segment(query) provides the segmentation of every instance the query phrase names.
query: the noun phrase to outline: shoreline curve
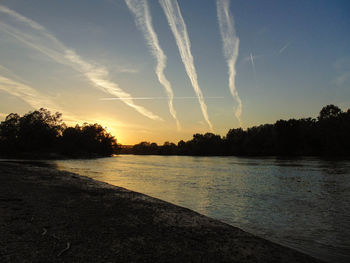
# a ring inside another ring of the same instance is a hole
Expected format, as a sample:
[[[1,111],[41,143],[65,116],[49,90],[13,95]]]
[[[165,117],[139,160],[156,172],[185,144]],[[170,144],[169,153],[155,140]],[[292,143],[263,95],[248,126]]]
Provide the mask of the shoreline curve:
[[[323,262],[308,255],[253,235],[235,227],[185,208],[139,193],[98,181],[85,176],[45,167],[39,167],[21,163],[0,162],[0,262],[175,262]]]

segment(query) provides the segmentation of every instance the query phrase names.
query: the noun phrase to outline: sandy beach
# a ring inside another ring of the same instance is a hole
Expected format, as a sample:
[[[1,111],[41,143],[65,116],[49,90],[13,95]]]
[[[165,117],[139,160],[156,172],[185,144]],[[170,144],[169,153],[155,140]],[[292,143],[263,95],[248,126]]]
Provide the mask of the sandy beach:
[[[58,171],[52,168],[40,167],[24,164],[0,162],[0,262],[322,262],[307,255],[260,238],[234,227],[184,208],[132,191],[93,180],[87,177],[71,173]]]

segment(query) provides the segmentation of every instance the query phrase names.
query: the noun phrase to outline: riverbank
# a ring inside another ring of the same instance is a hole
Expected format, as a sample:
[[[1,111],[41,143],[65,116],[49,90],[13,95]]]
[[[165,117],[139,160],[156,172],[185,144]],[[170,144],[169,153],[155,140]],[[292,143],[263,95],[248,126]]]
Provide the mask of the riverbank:
[[[13,163],[0,163],[0,262],[7,262],[320,262],[315,259],[296,251],[257,237],[231,226],[178,206],[134,192],[71,173],[58,171],[54,169]]]

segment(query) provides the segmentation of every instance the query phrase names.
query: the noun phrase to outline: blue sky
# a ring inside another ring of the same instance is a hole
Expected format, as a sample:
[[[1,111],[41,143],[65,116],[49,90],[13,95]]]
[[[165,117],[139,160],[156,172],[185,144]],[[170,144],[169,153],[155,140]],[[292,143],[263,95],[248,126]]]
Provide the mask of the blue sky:
[[[274,122],[279,119],[317,116],[322,106],[333,103],[345,110],[350,107],[350,6],[349,1],[231,1],[228,10],[234,21],[233,29],[227,33],[230,41],[228,47],[234,49],[239,40],[237,57],[225,57],[217,12],[217,2],[213,0],[198,1],[192,0],[177,0],[187,31],[194,70],[187,71],[183,60],[190,64],[188,53],[181,57],[174,33],[162,4],[158,1],[130,1],[129,5],[123,0],[83,1],[3,0],[0,9],[0,120],[13,111],[22,114],[40,106],[63,112],[63,117],[68,124],[78,122],[97,122],[109,128],[121,143],[130,144],[146,140],[160,143],[191,138],[193,133],[211,131],[224,136],[229,128],[245,127]],[[146,5],[152,20],[152,27],[162,51],[167,58],[162,73],[170,84],[173,95],[173,108],[176,114],[172,114],[168,103],[170,94],[159,80],[156,70],[157,60],[143,30],[145,24],[135,23],[136,16],[131,9],[131,5],[138,7],[139,12]],[[234,88],[242,104],[241,125],[237,117],[238,99],[230,93],[228,66],[233,61],[236,74]],[[197,84],[189,79],[195,72],[197,76]],[[122,99],[114,100],[100,100],[118,96]],[[156,98],[144,100],[129,100],[129,98]],[[171,5],[176,7],[176,1],[169,1]],[[116,87],[124,93],[115,93]],[[204,96],[201,102],[200,93]]]

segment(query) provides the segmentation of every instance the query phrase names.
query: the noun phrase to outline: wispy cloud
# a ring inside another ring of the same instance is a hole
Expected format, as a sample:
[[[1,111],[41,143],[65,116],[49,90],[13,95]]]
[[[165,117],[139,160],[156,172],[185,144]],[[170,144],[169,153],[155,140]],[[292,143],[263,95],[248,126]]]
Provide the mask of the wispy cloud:
[[[136,100],[159,100],[168,99],[168,97],[134,97],[131,99]],[[197,97],[189,96],[187,97],[173,97],[173,99],[181,100],[186,99],[197,99]],[[125,98],[100,98],[100,100],[120,100]],[[224,97],[204,97],[207,99],[224,99]]]
[[[207,108],[202,92],[198,83],[198,79],[195,66],[193,57],[191,51],[191,46],[188,34],[186,25],[182,16],[180,8],[176,0],[159,0],[160,3],[166,16],[171,29],[174,36],[184,65],[187,73],[200,104],[201,110],[205,120],[209,126],[212,131],[213,127],[209,119]]]
[[[130,68],[124,67],[117,67],[117,71],[120,73],[127,73],[134,74],[139,72],[139,69],[135,68],[131,68],[130,66]]]
[[[285,52],[285,51],[290,45],[290,43],[287,43],[279,49],[277,50],[272,51],[262,54],[257,55],[252,53],[252,52],[247,56],[242,59],[245,62],[251,62],[252,58],[254,61],[258,59],[267,58],[275,56],[280,55]]]
[[[71,125],[81,124],[86,123],[93,123],[97,122],[113,130],[114,129],[122,127],[127,128],[133,127],[128,124],[126,124],[119,122],[114,119],[106,119],[106,116],[101,117],[95,116],[86,117],[82,116],[78,117],[77,115],[65,110],[54,102],[52,97],[44,94],[29,85],[13,79],[7,75],[14,75],[11,71],[4,67],[0,65],[0,69],[2,72],[0,72],[0,91],[2,91],[19,98],[25,102],[29,105],[34,109],[45,108],[53,112],[58,112],[62,113],[62,117],[66,124]],[[4,118],[9,114],[0,113],[0,118]],[[3,72],[6,74],[1,74]]]
[[[288,48],[289,44],[288,42],[287,44],[282,47],[278,52],[280,54],[281,54]]]
[[[39,92],[35,89],[30,86],[7,77],[0,74],[0,90],[5,92],[11,95],[18,97],[27,103],[35,109],[43,108],[47,108],[51,111],[58,112],[62,113],[67,120],[72,121],[77,121],[79,118],[64,110],[53,102],[51,98]]]
[[[217,14],[219,23],[220,31],[223,43],[223,52],[227,62],[228,67],[229,81],[229,88],[232,95],[236,101],[237,101],[238,105],[235,111],[235,115],[239,122],[239,125],[242,126],[241,113],[242,115],[242,102],[238,94],[236,87],[235,79],[236,75],[236,70],[235,65],[237,60],[239,49],[239,39],[236,35],[233,18],[229,10],[230,3],[229,0],[217,0]],[[250,57],[252,60],[252,53]]]
[[[255,63],[255,55],[254,57],[252,53],[250,53],[250,60],[252,67],[253,71],[253,75],[255,83],[256,89],[258,85],[257,82],[256,72]]]
[[[252,53],[248,53],[250,54],[242,59],[245,62],[251,63],[251,62],[253,58],[254,64],[257,59],[261,59],[267,56],[265,55],[258,55],[254,54],[251,52]]]
[[[253,67],[255,68],[254,57],[252,53],[250,53],[250,60]]]
[[[0,74],[6,75],[11,77],[9,78],[13,78],[22,82],[25,83],[26,81],[24,80],[19,76],[4,66],[0,64]]]
[[[61,42],[43,26],[32,20],[23,16],[12,10],[4,6],[0,5],[0,12],[7,14],[11,18],[18,22],[16,25],[0,22],[0,30],[4,31],[23,43],[50,57],[55,61],[62,64],[67,65],[80,72],[97,88],[110,95],[124,98],[122,101],[129,106],[133,108],[141,114],[153,120],[161,120],[161,118],[143,107],[135,104],[132,99],[131,95],[120,88],[118,84],[110,80],[109,73],[107,69],[94,63],[87,62],[74,51],[68,48]]]
[[[168,97],[168,105],[171,116],[175,119],[178,129],[180,129],[180,124],[178,120],[176,115],[176,111],[173,104],[173,100],[174,94],[170,83],[166,77],[164,73],[167,58],[160,46],[158,38],[152,24],[152,18],[149,9],[148,4],[146,0],[125,0],[127,5],[134,15],[137,25],[143,33],[146,40],[151,51],[157,62],[155,70],[157,76],[159,81],[164,88]]]

